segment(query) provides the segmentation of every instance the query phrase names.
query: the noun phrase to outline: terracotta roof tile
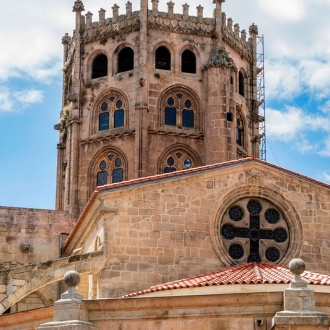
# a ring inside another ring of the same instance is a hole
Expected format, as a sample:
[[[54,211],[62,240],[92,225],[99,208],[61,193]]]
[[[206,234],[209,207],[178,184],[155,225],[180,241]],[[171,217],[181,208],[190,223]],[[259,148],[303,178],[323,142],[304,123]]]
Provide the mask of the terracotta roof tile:
[[[244,284],[267,284],[265,283],[274,284],[289,284],[292,280],[294,276],[287,267],[267,262],[256,263],[246,263],[220,269],[219,270],[174,281],[154,286],[146,290],[141,291],[124,296],[121,298],[126,298],[133,297],[153,292],[178,289],[190,287],[199,287],[217,285]],[[320,285],[330,285],[330,276],[306,271],[300,276],[307,284]]]

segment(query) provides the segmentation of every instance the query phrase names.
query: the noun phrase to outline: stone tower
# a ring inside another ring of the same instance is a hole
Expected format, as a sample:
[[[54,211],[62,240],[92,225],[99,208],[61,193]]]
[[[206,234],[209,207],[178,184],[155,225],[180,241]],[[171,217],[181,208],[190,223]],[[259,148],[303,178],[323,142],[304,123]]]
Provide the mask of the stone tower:
[[[56,209],[68,211],[75,218],[81,213],[96,186],[232,160],[248,156],[259,157],[259,124],[258,106],[256,98],[256,49],[257,27],[253,24],[248,31],[250,36],[222,12],[222,0],[215,0],[214,18],[204,18],[202,6],[198,6],[196,16],[189,15],[189,5],[184,4],[182,14],[175,14],[173,1],[168,2],[168,12],[158,12],[158,0],[152,0],[148,8],[148,0],[141,0],[139,11],[132,11],[132,3],[127,1],[125,14],[120,14],[118,5],[112,6],[112,18],[106,18],[106,10],[100,9],[97,22],[93,20],[93,14],[89,11],[83,16],[85,9],[81,0],[76,0],[73,9],[76,16],[75,30],[72,37],[66,34],[62,41],[64,46],[63,105],[59,124],[55,126],[59,131]]]

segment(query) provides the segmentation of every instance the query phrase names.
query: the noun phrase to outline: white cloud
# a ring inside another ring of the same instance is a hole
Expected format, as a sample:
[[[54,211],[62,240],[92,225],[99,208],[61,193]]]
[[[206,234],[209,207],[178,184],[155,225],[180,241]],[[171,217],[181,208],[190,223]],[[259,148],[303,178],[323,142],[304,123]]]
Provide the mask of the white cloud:
[[[28,106],[31,104],[40,103],[43,99],[43,92],[39,90],[35,90],[31,89],[29,90],[19,91],[14,93],[14,95],[13,95],[16,100],[23,104],[25,104]]]
[[[294,144],[296,149],[303,153],[311,152],[316,153],[322,156],[330,156],[330,136],[327,135],[330,131],[330,117],[322,116],[315,114],[309,115],[300,108],[294,107],[286,106],[284,110],[268,109],[266,114],[267,124],[266,128],[268,137],[274,140],[280,140],[289,143]],[[319,135],[320,139],[315,142],[315,134]],[[322,133],[326,134],[327,136],[321,139]]]
[[[321,156],[330,157],[330,135],[328,135],[324,141],[324,146],[323,148],[319,153]],[[329,177],[330,179],[330,176]]]
[[[15,91],[5,87],[0,87],[0,112],[8,112],[17,111],[17,109],[22,109],[27,108],[34,104],[41,103],[44,97],[42,91],[34,89],[26,89],[18,91]]]
[[[13,104],[12,100],[10,96],[9,90],[5,88],[0,88],[0,111],[11,111],[12,107],[13,109]]]
[[[273,1],[275,0],[259,0],[259,4],[263,9],[265,11],[270,15],[274,17],[278,17],[285,20],[291,20],[295,21],[300,20],[304,17],[305,12],[305,8],[302,0],[279,0]]]

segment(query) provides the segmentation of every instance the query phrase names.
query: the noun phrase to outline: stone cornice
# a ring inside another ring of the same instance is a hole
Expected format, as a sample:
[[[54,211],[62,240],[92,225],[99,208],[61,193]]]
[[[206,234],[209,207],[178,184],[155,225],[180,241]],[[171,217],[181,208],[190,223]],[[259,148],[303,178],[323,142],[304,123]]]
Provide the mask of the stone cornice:
[[[116,131],[111,131],[106,134],[98,133],[93,135],[86,139],[82,139],[81,142],[81,144],[85,144],[103,141],[106,140],[108,140],[116,138],[120,138],[124,136],[128,136],[135,133],[135,130],[133,129],[130,130],[128,129],[124,130]]]

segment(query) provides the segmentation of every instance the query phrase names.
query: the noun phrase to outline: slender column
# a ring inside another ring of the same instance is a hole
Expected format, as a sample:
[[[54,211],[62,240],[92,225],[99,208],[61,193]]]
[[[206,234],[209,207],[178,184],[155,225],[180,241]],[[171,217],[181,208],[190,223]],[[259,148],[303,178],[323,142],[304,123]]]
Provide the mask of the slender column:
[[[84,11],[84,6],[81,0],[76,0],[73,9],[76,14],[76,27],[74,36],[75,48],[74,59],[73,63],[74,67],[73,73],[74,71],[72,92],[74,100],[72,109],[70,110],[67,143],[70,144],[67,151],[68,155],[68,167],[67,194],[66,198],[67,204],[66,208],[73,217],[77,217],[79,215],[78,196],[78,185],[79,157],[79,126],[82,108],[80,97],[81,91],[81,34],[81,30],[85,23],[84,18],[81,13]]]
[[[216,4],[215,14],[215,18],[216,22],[215,29],[217,36],[217,44],[222,38],[222,3],[226,1],[224,0],[216,0],[212,1]]]
[[[254,23],[249,27],[250,41],[252,46],[253,52],[253,57],[250,70],[251,74],[250,81],[250,96],[249,94],[251,105],[251,113],[252,133],[253,137],[252,142],[252,155],[255,157],[259,157],[259,148],[260,142],[259,133],[258,108],[259,106],[257,100],[257,69],[256,65],[257,55],[257,42],[258,28]]]
[[[138,70],[137,95],[137,100],[135,109],[136,115],[135,151],[135,155],[136,167],[135,166],[136,177],[142,177],[146,176],[147,155],[148,145],[148,135],[147,131],[148,127],[148,70],[147,66],[148,48],[148,29],[147,25],[148,17],[148,0],[141,0],[140,19],[140,35],[139,42],[140,40],[139,50],[140,48],[138,63]]]

